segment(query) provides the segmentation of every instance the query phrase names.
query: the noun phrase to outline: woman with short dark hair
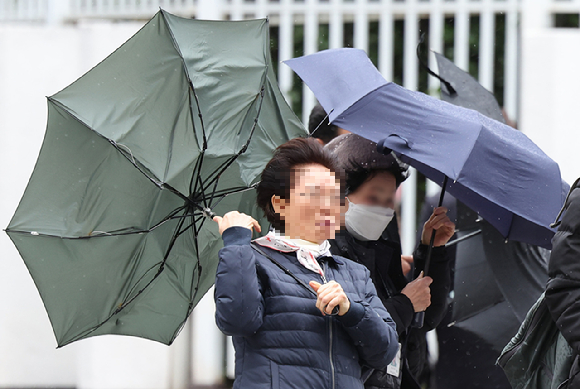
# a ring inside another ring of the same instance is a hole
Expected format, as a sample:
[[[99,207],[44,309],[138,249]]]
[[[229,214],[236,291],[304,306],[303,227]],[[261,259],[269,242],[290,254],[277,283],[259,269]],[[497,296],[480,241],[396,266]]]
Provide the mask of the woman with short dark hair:
[[[257,202],[274,228],[270,233],[251,242],[252,228],[260,232],[261,228],[254,218],[234,211],[215,219],[225,244],[220,256],[215,285],[216,321],[222,332],[232,335],[236,352],[236,377],[233,388],[263,388],[362,389],[361,363],[381,370],[393,359],[398,347],[394,323],[378,298],[368,272],[364,267],[346,259],[330,254],[328,241],[340,227],[342,196],[339,171],[331,155],[313,139],[294,139],[279,147],[262,173],[262,180],[257,189]]]
[[[366,266],[377,289],[378,295],[395,322],[401,345],[401,352],[387,369],[375,369],[365,383],[365,389],[420,389],[418,378],[426,363],[427,353],[425,338],[426,331],[435,328],[446,312],[450,280],[449,258],[446,254],[444,245],[454,233],[455,227],[446,215],[447,209],[442,207],[436,208],[423,229],[422,241],[412,257],[415,267],[413,281],[409,282],[402,268],[402,264],[401,247],[394,207],[396,190],[407,177],[407,167],[392,154],[383,154],[378,151],[376,143],[354,134],[348,134],[336,138],[325,147],[335,155],[346,176],[346,189],[348,209],[345,216],[345,228],[331,240],[331,253],[341,255]],[[422,271],[424,267],[428,243],[433,229],[437,230],[430,268],[430,277],[423,277]],[[411,328],[414,313],[426,311],[424,328]]]

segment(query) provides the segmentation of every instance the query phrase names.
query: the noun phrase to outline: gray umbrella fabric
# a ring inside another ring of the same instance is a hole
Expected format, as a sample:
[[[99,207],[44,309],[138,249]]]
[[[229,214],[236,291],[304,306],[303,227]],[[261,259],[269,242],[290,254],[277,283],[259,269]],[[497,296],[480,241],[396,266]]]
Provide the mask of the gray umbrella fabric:
[[[279,91],[270,56],[269,24],[266,19],[235,22],[185,19],[160,11],[137,33],[108,57],[68,87],[48,98],[48,124],[42,149],[26,190],[6,231],[18,249],[39,291],[51,322],[59,347],[87,337],[108,334],[136,336],[168,344],[172,343],[197,303],[213,284],[222,242],[216,223],[209,219],[213,213],[221,215],[232,210],[248,213],[267,226],[263,213],[256,206],[254,189],[262,171],[276,147],[290,139],[308,134]]]
[[[451,84],[455,93],[450,93],[445,84],[441,82],[441,100],[445,101],[457,106],[475,110],[488,117],[505,124],[505,119],[494,95],[484,87],[468,73],[462,70],[451,61],[439,53],[434,52],[438,67],[440,77]]]

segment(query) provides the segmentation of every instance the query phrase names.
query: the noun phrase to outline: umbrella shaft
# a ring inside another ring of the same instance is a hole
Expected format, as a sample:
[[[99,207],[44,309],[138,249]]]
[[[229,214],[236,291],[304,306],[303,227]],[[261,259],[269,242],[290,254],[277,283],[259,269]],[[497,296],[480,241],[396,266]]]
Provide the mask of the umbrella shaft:
[[[433,229],[427,253],[427,257],[425,263],[424,272],[424,276],[427,276],[429,268],[431,258],[432,250],[434,243],[436,233],[436,229]],[[425,312],[422,312],[415,312],[411,326],[414,328],[423,328]],[[445,193],[448,179],[446,175],[442,185],[442,189],[440,195],[438,207],[441,207]]]
[[[432,232],[426,258],[424,270],[424,276],[427,276],[428,274],[430,263],[431,258],[432,250],[434,243],[436,232],[435,228],[434,230],[433,228]],[[449,177],[445,176],[442,186],[442,187],[439,200],[438,207],[441,207],[442,205],[446,189],[448,178]]]

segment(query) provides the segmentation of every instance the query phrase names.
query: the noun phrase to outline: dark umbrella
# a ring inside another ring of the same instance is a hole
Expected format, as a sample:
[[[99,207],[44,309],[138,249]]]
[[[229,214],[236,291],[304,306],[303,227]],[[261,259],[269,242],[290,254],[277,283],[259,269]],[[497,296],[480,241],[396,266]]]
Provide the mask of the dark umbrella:
[[[413,166],[427,177],[441,185],[449,177],[449,183],[443,188],[481,215],[506,238],[549,248],[555,231],[549,226],[560,209],[569,186],[561,180],[559,166],[522,133],[475,111],[452,105],[418,92],[410,91],[384,79],[361,49],[334,49],[291,60],[286,62],[309,86],[330,116],[330,122],[365,137],[400,155],[403,161]]]
[[[539,247],[515,241],[505,242],[503,238],[491,225],[462,203],[458,202],[458,236],[469,236],[469,231],[482,231],[482,235],[458,243],[456,253],[453,310],[452,320],[457,327],[470,331],[488,342],[499,353],[517,331],[527,312],[543,291],[548,278],[547,269],[549,251]],[[496,98],[468,73],[462,70],[442,55],[435,53],[440,74],[436,75],[441,81],[441,99],[455,105],[475,110],[486,116],[501,122],[506,123]]]
[[[450,91],[445,82],[441,82],[441,99],[454,105],[475,110],[488,117],[505,124],[505,119],[494,95],[484,87],[468,73],[460,69],[451,61],[439,53],[434,52],[437,62],[439,73],[439,77],[450,84],[454,90]]]
[[[101,63],[65,89],[48,98],[49,117],[45,139],[32,177],[7,231],[23,258],[38,288],[50,318],[59,347],[80,339],[103,334],[117,334],[138,336],[169,344],[174,340],[194,307],[214,281],[221,240],[215,223],[207,217],[236,209],[263,220],[255,205],[255,185],[274,148],[289,139],[307,134],[279,91],[270,58],[267,20],[235,22],[200,21],[180,18],[161,11],[136,34]]]
[[[482,233],[458,243],[456,250],[455,273],[452,321],[454,325],[476,334],[487,342],[499,353],[517,331],[527,312],[543,291],[548,278],[547,265],[549,258],[549,250],[515,241],[506,242],[498,231],[466,206],[458,202],[458,236],[468,235],[471,231],[481,230]]]

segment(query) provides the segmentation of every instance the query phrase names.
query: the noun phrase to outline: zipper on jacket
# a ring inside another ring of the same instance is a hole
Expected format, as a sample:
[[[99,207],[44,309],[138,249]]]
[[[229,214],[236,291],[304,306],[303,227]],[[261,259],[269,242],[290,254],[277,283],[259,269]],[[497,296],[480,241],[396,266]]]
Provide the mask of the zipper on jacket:
[[[331,371],[331,384],[332,389],[335,389],[335,373],[333,359],[333,321],[332,317],[328,317],[329,327],[329,342],[330,340],[329,349],[329,356]]]
[[[327,317],[329,325],[329,360],[330,364],[331,384],[331,389],[335,389],[335,372],[333,360],[333,317]],[[326,274],[328,269],[327,265],[327,261],[323,261],[323,273]],[[326,277],[323,274],[321,277],[324,283],[327,283]]]

